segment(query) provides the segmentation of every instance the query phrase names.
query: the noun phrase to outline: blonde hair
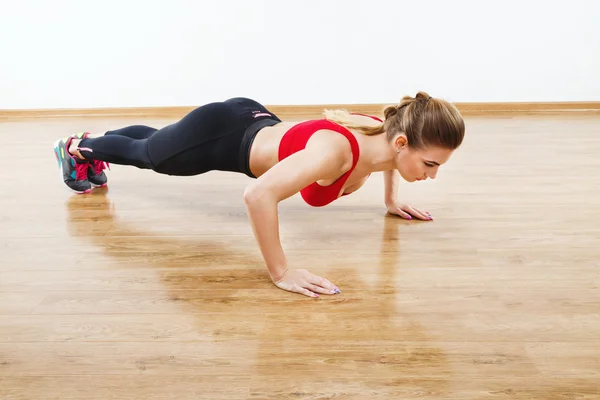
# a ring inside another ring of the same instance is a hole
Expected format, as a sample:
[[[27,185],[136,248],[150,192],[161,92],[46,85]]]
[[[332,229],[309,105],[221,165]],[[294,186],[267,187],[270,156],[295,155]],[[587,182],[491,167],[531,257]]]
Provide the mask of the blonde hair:
[[[409,148],[423,148],[429,146],[437,146],[450,149],[455,149],[459,147],[464,139],[465,129],[465,123],[458,109],[451,103],[445,100],[431,97],[425,92],[421,91],[414,97],[404,96],[398,105],[391,105],[383,108],[384,122],[373,126],[362,123],[347,111],[338,109],[334,110],[325,110],[323,114],[326,119],[337,123],[366,135],[375,135],[385,133],[390,141],[399,133],[403,133],[407,136]]]

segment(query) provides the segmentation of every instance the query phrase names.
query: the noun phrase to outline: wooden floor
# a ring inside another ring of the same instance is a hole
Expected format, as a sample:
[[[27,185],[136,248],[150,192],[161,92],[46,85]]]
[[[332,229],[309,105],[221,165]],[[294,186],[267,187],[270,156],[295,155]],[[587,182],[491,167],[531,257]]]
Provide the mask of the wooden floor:
[[[269,282],[246,216],[242,195],[249,178],[223,173],[187,178],[167,177],[130,167],[112,165],[109,188],[84,196],[71,195],[60,181],[51,146],[56,137],[82,130],[101,131],[135,123],[163,126],[169,120],[63,119],[0,123],[1,154],[0,163],[0,400],[43,399],[211,399],[600,399],[600,116],[571,116],[469,118],[466,142],[434,181],[400,185],[401,198],[427,210],[436,218],[433,222],[407,221],[385,215],[382,175],[375,173],[362,190],[323,209],[308,208],[297,195],[280,205],[282,239],[290,264],[328,278],[342,289],[338,296],[313,299],[279,290]]]

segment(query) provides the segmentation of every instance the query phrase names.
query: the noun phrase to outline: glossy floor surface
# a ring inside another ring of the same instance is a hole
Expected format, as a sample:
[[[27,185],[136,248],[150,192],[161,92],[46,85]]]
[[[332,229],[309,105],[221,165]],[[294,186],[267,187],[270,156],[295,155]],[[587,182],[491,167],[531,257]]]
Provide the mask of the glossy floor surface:
[[[168,177],[130,167],[111,165],[109,187],[84,196],[71,195],[60,181],[51,146],[57,137],[83,130],[97,132],[137,123],[161,126],[172,121],[108,119],[39,120],[1,123],[0,272],[0,399],[122,399],[531,399],[552,400],[600,398],[600,116],[522,116],[467,119],[468,132],[465,143],[433,181],[400,185],[399,198],[432,213],[434,222],[405,221],[385,214],[382,176],[375,173],[360,191],[321,209],[308,207],[297,195],[279,205],[282,240],[290,265],[324,276],[340,287],[342,294],[314,299],[279,290],[269,281],[247,218],[242,196],[248,177],[216,172],[197,177]]]

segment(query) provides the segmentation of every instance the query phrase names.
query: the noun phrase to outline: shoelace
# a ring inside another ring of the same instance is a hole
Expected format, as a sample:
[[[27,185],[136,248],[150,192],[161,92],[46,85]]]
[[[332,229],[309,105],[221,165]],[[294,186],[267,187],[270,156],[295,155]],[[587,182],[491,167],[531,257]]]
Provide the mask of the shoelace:
[[[93,160],[92,164],[93,170],[95,174],[98,174],[107,168],[110,170],[110,166],[109,163],[102,161],[97,160]]]
[[[80,163],[76,162],[75,164],[76,176],[76,180],[86,180],[87,178],[87,168],[88,166],[84,163]]]

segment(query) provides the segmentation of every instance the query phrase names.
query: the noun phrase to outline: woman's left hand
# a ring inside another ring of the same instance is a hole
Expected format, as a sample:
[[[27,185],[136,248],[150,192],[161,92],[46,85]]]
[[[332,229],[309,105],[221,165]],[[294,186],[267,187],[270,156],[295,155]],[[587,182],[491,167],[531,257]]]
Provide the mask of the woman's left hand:
[[[387,210],[390,214],[397,215],[403,218],[408,219],[416,218],[422,220],[433,220],[433,217],[428,213],[430,212],[420,210],[410,205],[406,204],[389,203],[387,206]]]

